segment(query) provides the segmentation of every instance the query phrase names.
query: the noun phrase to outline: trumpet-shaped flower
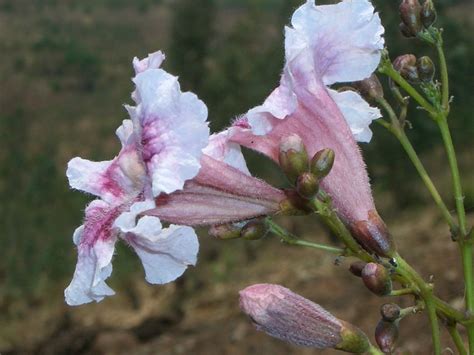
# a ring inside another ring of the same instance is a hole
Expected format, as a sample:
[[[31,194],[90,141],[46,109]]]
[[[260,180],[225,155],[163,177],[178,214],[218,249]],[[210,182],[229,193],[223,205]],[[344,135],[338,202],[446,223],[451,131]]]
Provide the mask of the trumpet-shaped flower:
[[[125,120],[116,132],[122,144],[121,152],[111,161],[93,162],[79,158],[72,159],[68,165],[67,174],[71,187],[99,197],[87,206],[83,225],[76,229],[73,238],[78,250],[78,260],[73,279],[65,291],[66,303],[76,305],[99,300],[115,293],[105,282],[112,272],[112,261],[116,240],[121,239],[132,247],[140,258],[144,267],[147,281],[157,284],[163,284],[174,280],[186,270],[187,266],[195,264],[199,246],[195,231],[187,226],[172,225],[164,229],[158,217],[140,215],[155,206],[154,197],[163,192],[170,193],[182,188],[185,181],[195,177],[199,170],[202,150],[207,144],[209,136],[206,106],[194,94],[181,92],[177,78],[159,68],[165,56],[160,51],[143,60],[134,59],[133,63],[136,73],[133,80],[137,88],[132,95],[136,103],[135,107],[127,107],[132,120]]]
[[[231,130],[233,134],[232,140],[266,155],[278,162],[280,142],[291,135],[298,135],[303,141],[310,157],[321,149],[330,148],[335,152],[335,162],[330,174],[323,180],[322,187],[331,197],[340,217],[356,232],[359,242],[367,249],[382,255],[390,254],[393,247],[382,222],[375,209],[366,169],[356,141],[369,142],[372,135],[369,126],[371,121],[381,116],[379,110],[369,106],[358,93],[352,91],[338,92],[327,87],[333,83],[358,81],[369,77],[378,66],[384,42],[382,35],[384,31],[378,15],[368,0],[345,0],[335,5],[315,6],[314,0],[309,0],[296,10],[291,21],[292,26],[285,29],[285,53],[286,61],[280,84],[261,105],[253,108],[235,122]]]
[[[146,215],[157,216],[161,219],[168,222],[194,226],[199,225],[210,225],[241,221],[261,216],[273,214],[281,211],[282,203],[286,198],[285,193],[250,175],[239,145],[235,143],[229,142],[229,131],[224,131],[220,133],[212,135],[201,159],[201,169],[195,178],[187,182],[183,189],[169,195],[162,195],[157,198],[155,209],[145,212]]]

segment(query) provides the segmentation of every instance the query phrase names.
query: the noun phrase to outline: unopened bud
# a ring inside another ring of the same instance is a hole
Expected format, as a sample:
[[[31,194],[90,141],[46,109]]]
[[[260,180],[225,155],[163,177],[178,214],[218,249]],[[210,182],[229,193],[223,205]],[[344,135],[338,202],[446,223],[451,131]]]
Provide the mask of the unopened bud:
[[[249,222],[242,228],[241,232],[241,236],[243,239],[250,240],[256,240],[260,239],[266,235],[267,229],[263,220],[254,220]]]
[[[265,332],[269,335],[294,345],[322,349],[333,348],[354,353],[362,353],[367,351],[370,347],[367,336],[358,328],[335,317],[319,305],[279,285],[265,284],[258,284],[246,288],[240,292],[240,306],[243,312],[250,316],[257,329]]]
[[[422,7],[421,14],[421,21],[425,28],[429,28],[436,20],[437,15],[434,6],[433,2],[430,0],[426,0],[423,5]]]
[[[421,13],[422,8],[418,0],[403,0],[399,8],[400,17],[403,22],[412,35],[415,35],[422,30]]]
[[[308,171],[309,166],[308,163],[308,156],[303,142],[299,136],[294,134],[287,137],[283,138],[280,144],[279,163],[283,171],[287,177],[292,183],[296,183],[296,179],[304,172]]]
[[[319,182],[316,176],[309,172],[305,172],[298,177],[296,187],[298,194],[305,198],[310,199],[316,195],[319,189]]]
[[[362,277],[362,271],[364,267],[365,267],[367,263],[362,261],[357,261],[350,264],[349,270],[352,274],[358,277]]]
[[[351,224],[351,231],[353,236],[364,249],[381,257],[392,257],[396,250],[395,244],[388,230],[383,221],[375,210],[369,211],[367,220],[358,221]]]
[[[387,295],[391,292],[392,288],[392,284],[389,273],[382,265],[374,263],[368,263],[362,271],[362,279],[366,287],[375,294],[381,296]]]
[[[375,330],[375,339],[378,345],[382,352],[390,354],[393,352],[399,334],[399,330],[398,321],[393,322],[389,322],[382,320],[380,320]]]
[[[404,37],[409,38],[416,37],[416,35],[412,33],[412,31],[404,24],[406,23],[401,22],[399,25],[399,29],[401,33]]]
[[[313,157],[310,164],[310,169],[311,173],[315,175],[318,179],[322,179],[328,175],[332,168],[334,163],[335,157],[335,152],[331,149],[327,148],[317,152]]]
[[[354,84],[363,97],[369,101],[373,101],[384,97],[383,89],[381,84],[378,78],[374,73],[369,78],[359,81]]]
[[[420,80],[424,82],[431,82],[433,79],[435,72],[435,67],[433,62],[428,56],[424,56],[417,59],[417,69]]]
[[[303,198],[293,189],[285,190],[286,198],[281,201],[279,205],[279,214],[284,215],[304,215],[313,212],[308,203],[308,200]]]
[[[417,61],[416,56],[411,54],[406,54],[398,57],[394,60],[393,65],[394,69],[398,71],[402,77],[410,82],[415,83],[419,81],[419,77],[416,65]]]
[[[208,232],[210,236],[220,239],[224,240],[228,239],[232,239],[239,238],[241,235],[241,227],[235,224],[229,223],[230,224],[225,224],[215,225],[211,226]]]
[[[401,308],[396,304],[392,303],[388,303],[381,306],[380,311],[382,317],[385,321],[389,322],[393,322],[400,318],[401,310]]]

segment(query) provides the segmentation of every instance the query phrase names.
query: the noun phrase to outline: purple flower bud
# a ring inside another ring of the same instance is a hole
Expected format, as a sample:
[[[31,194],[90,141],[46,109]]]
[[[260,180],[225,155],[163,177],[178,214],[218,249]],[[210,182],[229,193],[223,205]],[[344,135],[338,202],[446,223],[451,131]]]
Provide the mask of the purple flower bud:
[[[399,8],[400,16],[403,22],[409,30],[411,34],[415,35],[422,30],[422,25],[420,16],[422,8],[418,0],[403,0]]]
[[[383,89],[381,84],[378,78],[374,73],[371,76],[363,80],[354,83],[355,86],[365,99],[372,101],[379,99],[384,97]]]
[[[393,352],[399,334],[399,330],[398,321],[392,322],[388,322],[384,320],[380,320],[375,330],[375,338],[378,345],[382,352],[390,354]]]
[[[349,270],[352,274],[358,277],[362,277],[362,271],[364,267],[365,267],[367,263],[362,261],[358,261],[354,262],[350,265]]]
[[[303,142],[299,136],[295,134],[282,138],[280,145],[279,162],[283,171],[291,182],[295,183],[299,175],[308,170],[308,156]]]
[[[395,69],[399,72],[402,77],[412,83],[417,83],[419,80],[419,76],[416,64],[417,64],[417,60],[415,55],[411,54],[406,54],[398,57],[394,60],[393,65]]]
[[[335,158],[335,152],[331,149],[327,148],[319,151],[315,154],[311,160],[310,167],[311,172],[318,178],[321,179],[327,176],[330,172],[333,166]]]
[[[302,197],[310,199],[316,195],[319,189],[319,182],[317,177],[313,174],[309,172],[305,172],[298,177],[296,187],[297,191]]]
[[[375,294],[380,296],[384,296],[390,293],[392,289],[392,283],[388,272],[382,265],[374,263],[368,263],[362,271],[362,279],[367,288]]]
[[[430,0],[426,0],[423,5],[422,7],[421,14],[420,13],[422,23],[425,28],[429,28],[436,20],[437,16],[437,14],[432,1]]]
[[[380,311],[382,317],[385,321],[392,322],[396,321],[400,316],[401,310],[401,308],[396,304],[392,303],[388,303],[381,306]]]
[[[358,328],[346,322],[336,318],[320,306],[294,293],[290,290],[279,285],[265,284],[258,284],[246,288],[240,292],[240,307],[252,320],[258,329],[274,337],[294,345],[322,349],[333,348],[354,353],[361,353],[367,351],[369,347],[369,342],[365,334]]]

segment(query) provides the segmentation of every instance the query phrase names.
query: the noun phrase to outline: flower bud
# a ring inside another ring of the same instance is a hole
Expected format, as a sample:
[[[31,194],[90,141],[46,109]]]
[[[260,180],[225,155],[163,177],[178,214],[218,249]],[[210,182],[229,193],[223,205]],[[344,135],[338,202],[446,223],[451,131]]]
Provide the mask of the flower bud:
[[[303,142],[299,136],[295,134],[289,136],[282,139],[280,146],[279,163],[283,171],[287,177],[292,183],[296,183],[298,176],[304,172],[308,171],[308,156]]]
[[[425,28],[429,28],[436,20],[437,16],[437,14],[432,1],[430,0],[426,0],[423,5],[422,8],[420,16],[421,16],[421,21],[423,25]]]
[[[398,338],[399,330],[398,321],[392,322],[388,322],[384,320],[380,320],[375,330],[375,339],[378,345],[382,352],[390,354],[392,353],[395,347],[395,344]]]
[[[227,223],[229,224],[225,224],[215,225],[211,226],[208,232],[209,235],[218,239],[223,239],[221,240],[240,238],[241,236],[241,229],[242,228],[237,225],[232,223]]]
[[[412,33],[410,29],[404,24],[406,23],[401,22],[399,25],[399,29],[403,36],[407,38],[417,37],[416,36],[416,35]]]
[[[260,239],[265,236],[265,235],[267,231],[264,221],[259,219],[260,220],[254,220],[247,223],[242,229],[240,234],[243,239],[250,240],[256,240]]]
[[[349,270],[352,274],[358,277],[362,277],[362,271],[364,267],[365,267],[367,263],[362,261],[358,261],[354,262],[350,265]]]
[[[354,353],[363,353],[370,348],[367,336],[358,328],[335,317],[320,306],[282,286],[267,284],[257,284],[240,291],[240,306],[243,312],[250,316],[257,329],[265,332],[269,335],[294,345],[322,349],[333,348]]]
[[[433,79],[435,73],[435,69],[433,61],[427,56],[424,56],[417,59],[417,69],[420,80],[424,82],[431,82]]]
[[[362,271],[362,279],[366,287],[375,294],[381,296],[387,295],[391,292],[392,288],[392,283],[388,271],[382,265],[374,263],[368,263]]]
[[[383,221],[374,209],[368,212],[368,218],[369,219],[355,222],[350,225],[352,235],[364,249],[381,257],[392,257],[396,249],[395,244]]]
[[[285,191],[286,198],[280,202],[279,211],[278,213],[282,215],[304,215],[313,212],[308,203],[308,200],[301,197],[297,192],[291,189]]]
[[[419,77],[416,65],[417,61],[416,56],[410,54],[406,54],[396,58],[393,63],[393,67],[399,72],[402,77],[410,82],[415,83],[419,82]]]
[[[420,16],[422,8],[418,0],[403,0],[399,8],[400,15],[401,19],[406,26],[409,31],[412,35],[415,35],[422,30],[422,24]]]
[[[310,199],[316,195],[319,189],[319,182],[316,176],[309,172],[305,172],[299,176],[297,180],[296,189],[299,195],[305,198]]]
[[[316,153],[311,160],[310,165],[310,169],[311,173],[315,175],[317,178],[321,179],[327,176],[331,170],[333,166],[335,158],[335,152],[331,149],[328,148],[321,150]]]
[[[380,311],[381,315],[383,319],[384,320],[388,322],[393,322],[400,318],[401,308],[396,304],[392,303],[388,303],[381,306]]]
[[[383,89],[381,84],[378,78],[374,73],[369,78],[359,81],[354,84],[363,97],[369,101],[373,101],[384,97]]]

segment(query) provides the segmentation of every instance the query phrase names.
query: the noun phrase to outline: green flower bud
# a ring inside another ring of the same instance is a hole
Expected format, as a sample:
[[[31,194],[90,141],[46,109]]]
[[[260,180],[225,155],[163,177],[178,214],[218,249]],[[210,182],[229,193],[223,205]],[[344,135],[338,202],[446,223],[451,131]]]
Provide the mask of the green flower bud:
[[[305,172],[299,176],[297,180],[296,189],[299,195],[305,198],[310,199],[316,195],[319,189],[319,182],[316,176],[309,172]]]
[[[436,20],[437,16],[437,14],[432,1],[430,0],[426,0],[423,5],[422,7],[421,14],[420,13],[422,23],[425,28],[429,28]]]
[[[402,22],[404,23],[406,27],[413,36],[417,36],[415,35],[422,30],[421,13],[422,8],[418,0],[403,0],[399,8],[399,11]]]
[[[431,82],[433,79],[435,72],[435,67],[433,62],[428,56],[424,56],[417,59],[417,69],[420,80],[424,82]]]
[[[228,224],[224,224],[211,226],[208,232],[209,235],[216,238],[224,240],[229,239],[241,238],[241,227],[235,224],[229,223]]]
[[[388,322],[393,322],[400,318],[401,308],[396,304],[392,303],[388,303],[381,306],[380,311],[381,315],[383,319],[384,320]]]
[[[364,332],[357,327],[351,324],[341,320],[342,327],[339,334],[342,340],[335,348],[336,349],[351,353],[363,353],[369,350],[370,346],[370,342]]]
[[[316,153],[311,160],[310,165],[310,169],[311,173],[315,175],[317,178],[322,179],[328,175],[332,168],[334,163],[335,157],[335,152],[331,149],[328,148],[321,150]]]
[[[374,73],[369,78],[359,81],[354,84],[363,97],[369,101],[374,101],[384,97],[383,89],[381,84],[378,78]]]
[[[392,283],[388,272],[385,267],[379,264],[373,263],[368,263],[362,271],[362,279],[366,287],[375,294],[381,296],[387,295],[391,292],[392,288]]]
[[[240,234],[243,239],[250,240],[257,240],[262,238],[266,235],[267,231],[267,229],[263,220],[257,219],[259,220],[254,220],[247,223],[242,229]]]
[[[304,144],[299,136],[295,134],[289,136],[282,139],[280,146],[279,163],[283,171],[291,183],[295,184],[298,177],[304,172],[308,171],[309,166],[308,157]]]
[[[380,349],[385,353],[391,354],[395,348],[395,344],[398,338],[399,330],[398,321],[392,322],[388,322],[384,320],[380,320],[375,330],[375,339]]]

